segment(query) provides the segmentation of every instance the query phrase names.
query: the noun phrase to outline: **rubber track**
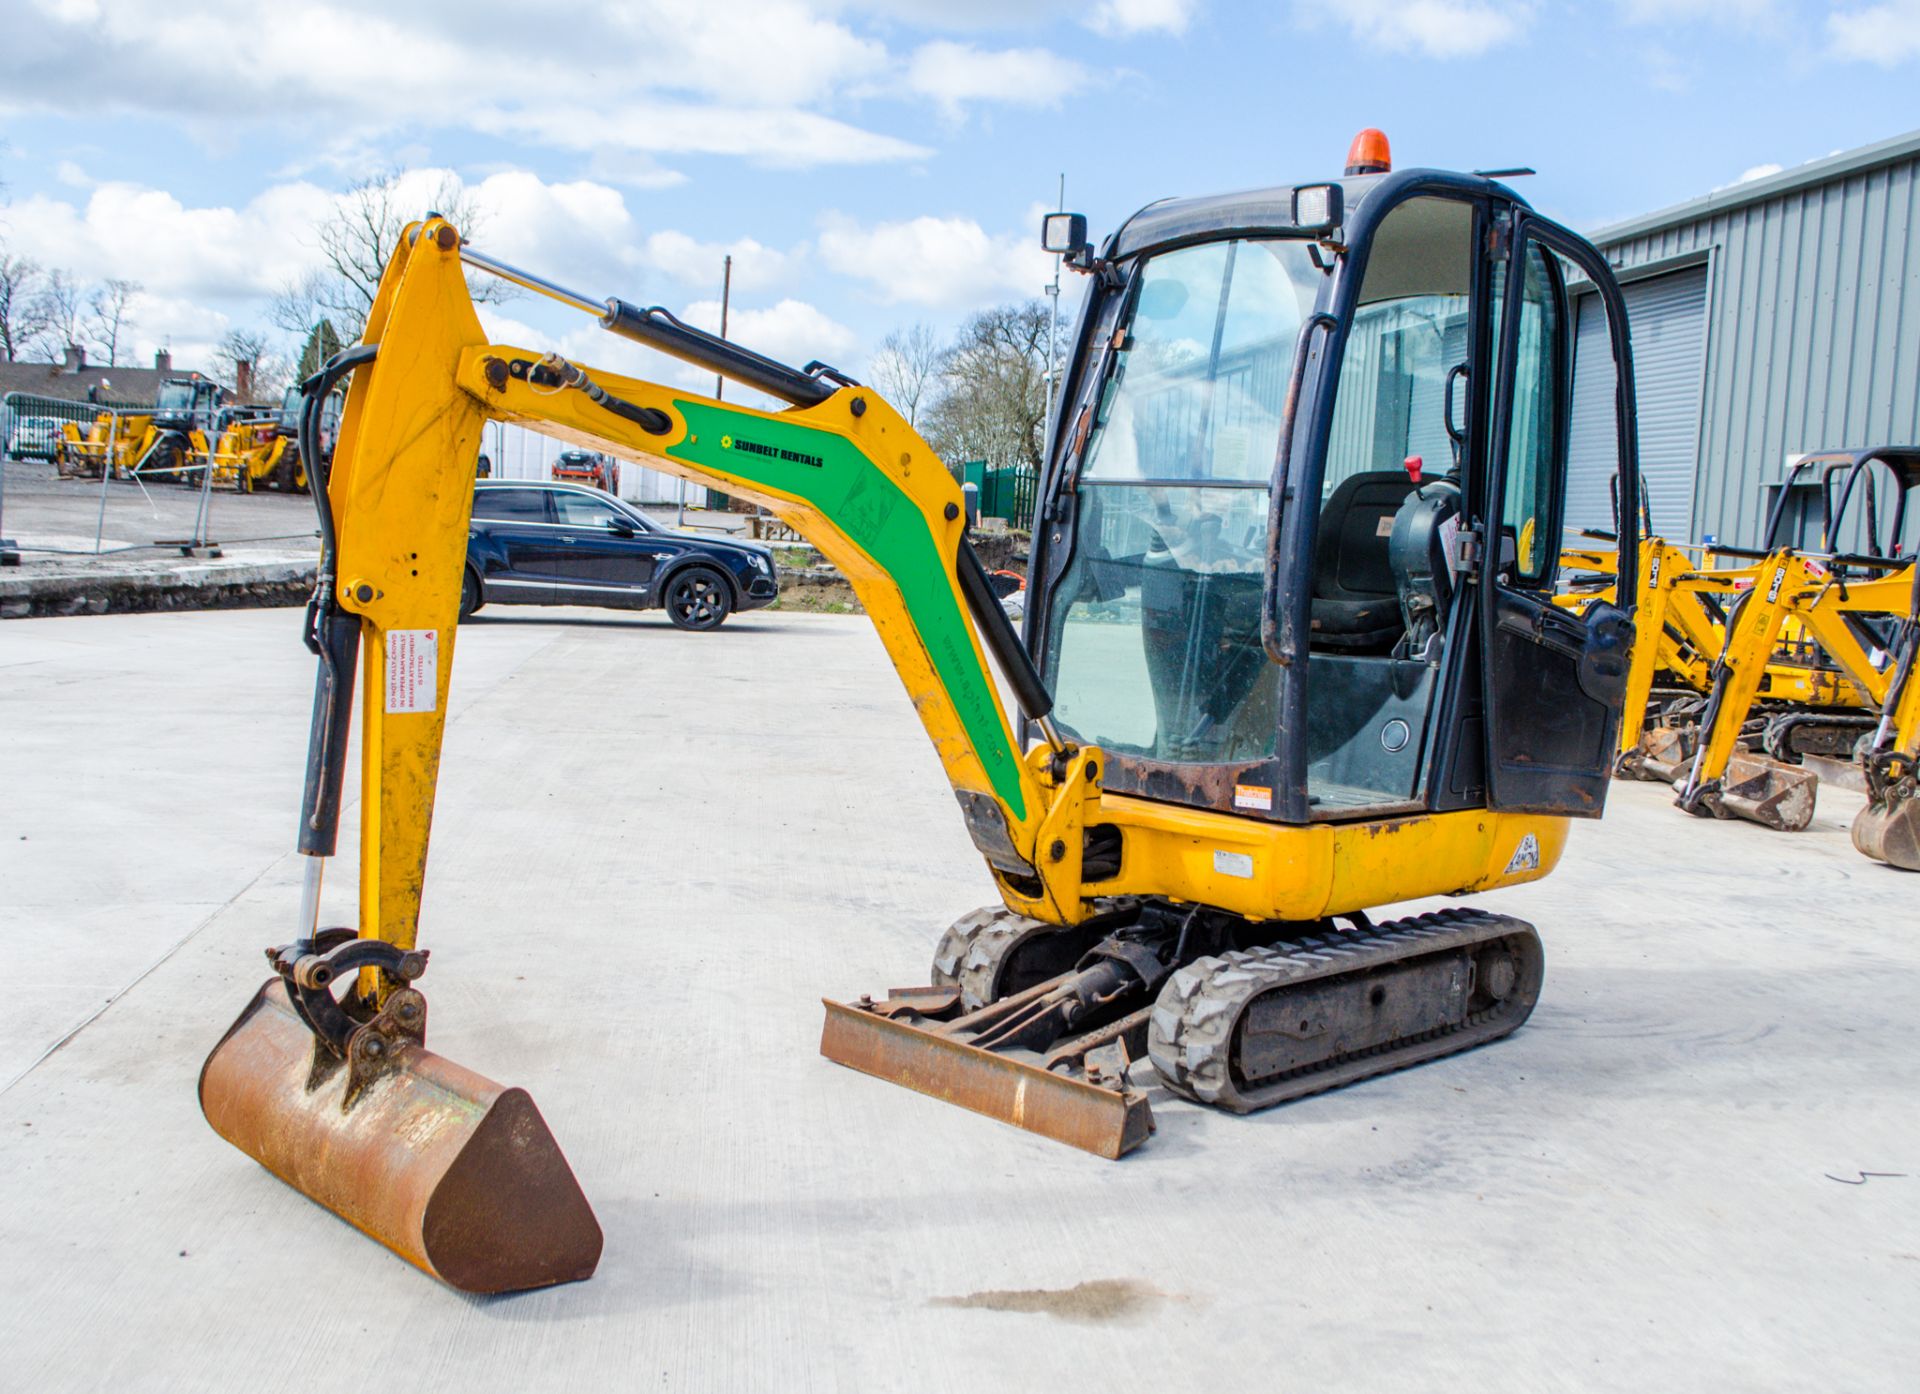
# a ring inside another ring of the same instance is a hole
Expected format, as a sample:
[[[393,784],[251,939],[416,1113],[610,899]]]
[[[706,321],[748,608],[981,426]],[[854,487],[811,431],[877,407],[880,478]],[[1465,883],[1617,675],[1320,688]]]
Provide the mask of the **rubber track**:
[[[1523,920],[1467,908],[1453,908],[1354,931],[1329,933],[1258,949],[1199,959],[1173,974],[1160,992],[1149,1026],[1149,1054],[1164,1084],[1176,1094],[1235,1112],[1251,1112],[1462,1051],[1509,1033],[1525,1021],[1538,997],[1542,958],[1534,928]],[[1255,1000],[1278,989],[1312,980],[1356,975],[1396,961],[1508,937],[1524,938],[1532,944],[1531,962],[1523,961],[1514,996],[1455,1025],[1352,1052],[1244,1087],[1236,1082],[1231,1056],[1241,1018]]]
[[[932,981],[936,986],[960,988],[963,1012],[971,1013],[994,1002],[1000,969],[1008,953],[1037,931],[1052,931],[1057,927],[1015,913],[1003,905],[979,908],[960,917],[943,934],[933,958]]]

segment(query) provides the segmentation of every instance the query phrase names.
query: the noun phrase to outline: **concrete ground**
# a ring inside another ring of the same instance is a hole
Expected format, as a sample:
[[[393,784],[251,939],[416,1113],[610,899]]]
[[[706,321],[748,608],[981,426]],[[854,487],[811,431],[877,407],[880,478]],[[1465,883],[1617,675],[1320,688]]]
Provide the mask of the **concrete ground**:
[[[598,1276],[565,1289],[479,1300],[443,1289],[267,1175],[205,1127],[193,1096],[200,1061],[264,975],[261,947],[287,937],[298,897],[291,838],[311,678],[292,611],[21,620],[0,628],[0,869],[10,993],[0,1027],[0,1340],[9,1388],[303,1391],[329,1379],[426,1389],[997,1390],[1909,1390],[1920,1343],[1920,881],[1859,858],[1844,833],[1858,796],[1824,790],[1816,828],[1798,837],[1684,819],[1654,786],[1617,786],[1606,822],[1581,828],[1555,876],[1481,901],[1537,921],[1549,946],[1547,988],[1528,1028],[1487,1049],[1241,1120],[1154,1096],[1159,1135],[1125,1162],[1107,1163],[830,1065],[818,1058],[819,999],[923,980],[938,928],[992,894],[932,755],[864,619],[760,612],[707,636],[677,633],[656,615],[487,613],[462,631],[424,923],[436,1049],[535,1095],[596,1206],[608,1240]],[[328,894],[327,919],[352,920],[348,874]]]

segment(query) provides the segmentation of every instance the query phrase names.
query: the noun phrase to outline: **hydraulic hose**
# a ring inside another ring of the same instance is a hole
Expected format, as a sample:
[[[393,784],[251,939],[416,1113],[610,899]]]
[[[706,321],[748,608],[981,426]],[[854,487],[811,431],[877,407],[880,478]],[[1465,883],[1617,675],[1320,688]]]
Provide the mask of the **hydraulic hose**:
[[[334,594],[337,554],[337,532],[329,492],[329,471],[320,447],[324,404],[337,382],[356,367],[374,359],[378,345],[362,345],[335,355],[319,372],[302,384],[304,400],[298,426],[298,442],[320,526],[321,548],[314,595],[308,606],[305,642],[319,658],[297,849],[315,860],[309,867],[309,901],[317,901],[319,859],[332,856],[336,848],[345,751],[351,715],[351,695],[356,673],[360,631],[359,616],[339,610]],[[318,905],[302,905],[303,934],[312,930],[309,915]]]

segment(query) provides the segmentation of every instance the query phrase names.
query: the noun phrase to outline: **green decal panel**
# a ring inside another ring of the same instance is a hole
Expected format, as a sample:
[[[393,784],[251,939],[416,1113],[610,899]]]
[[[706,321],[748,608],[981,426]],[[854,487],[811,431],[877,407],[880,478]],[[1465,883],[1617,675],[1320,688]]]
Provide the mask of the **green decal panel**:
[[[977,654],[942,557],[918,507],[850,442],[835,434],[676,399],[689,427],[689,439],[665,453],[802,499],[813,505],[892,577],[943,686],[996,794],[1017,820],[1026,818],[1017,758],[1006,737],[996,690]]]

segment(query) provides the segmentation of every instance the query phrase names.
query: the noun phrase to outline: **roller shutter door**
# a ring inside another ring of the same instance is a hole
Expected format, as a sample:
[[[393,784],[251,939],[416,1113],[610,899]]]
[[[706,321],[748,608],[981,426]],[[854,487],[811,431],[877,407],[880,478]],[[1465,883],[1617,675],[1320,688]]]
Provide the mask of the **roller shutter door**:
[[[1640,457],[1655,531],[1671,540],[1691,540],[1694,481],[1697,461],[1706,324],[1707,267],[1699,266],[1623,285],[1631,334],[1639,428]],[[1604,312],[1595,294],[1579,297],[1574,387],[1570,430],[1567,522],[1570,527],[1610,528],[1612,520],[1610,481],[1616,464],[1610,355]]]

